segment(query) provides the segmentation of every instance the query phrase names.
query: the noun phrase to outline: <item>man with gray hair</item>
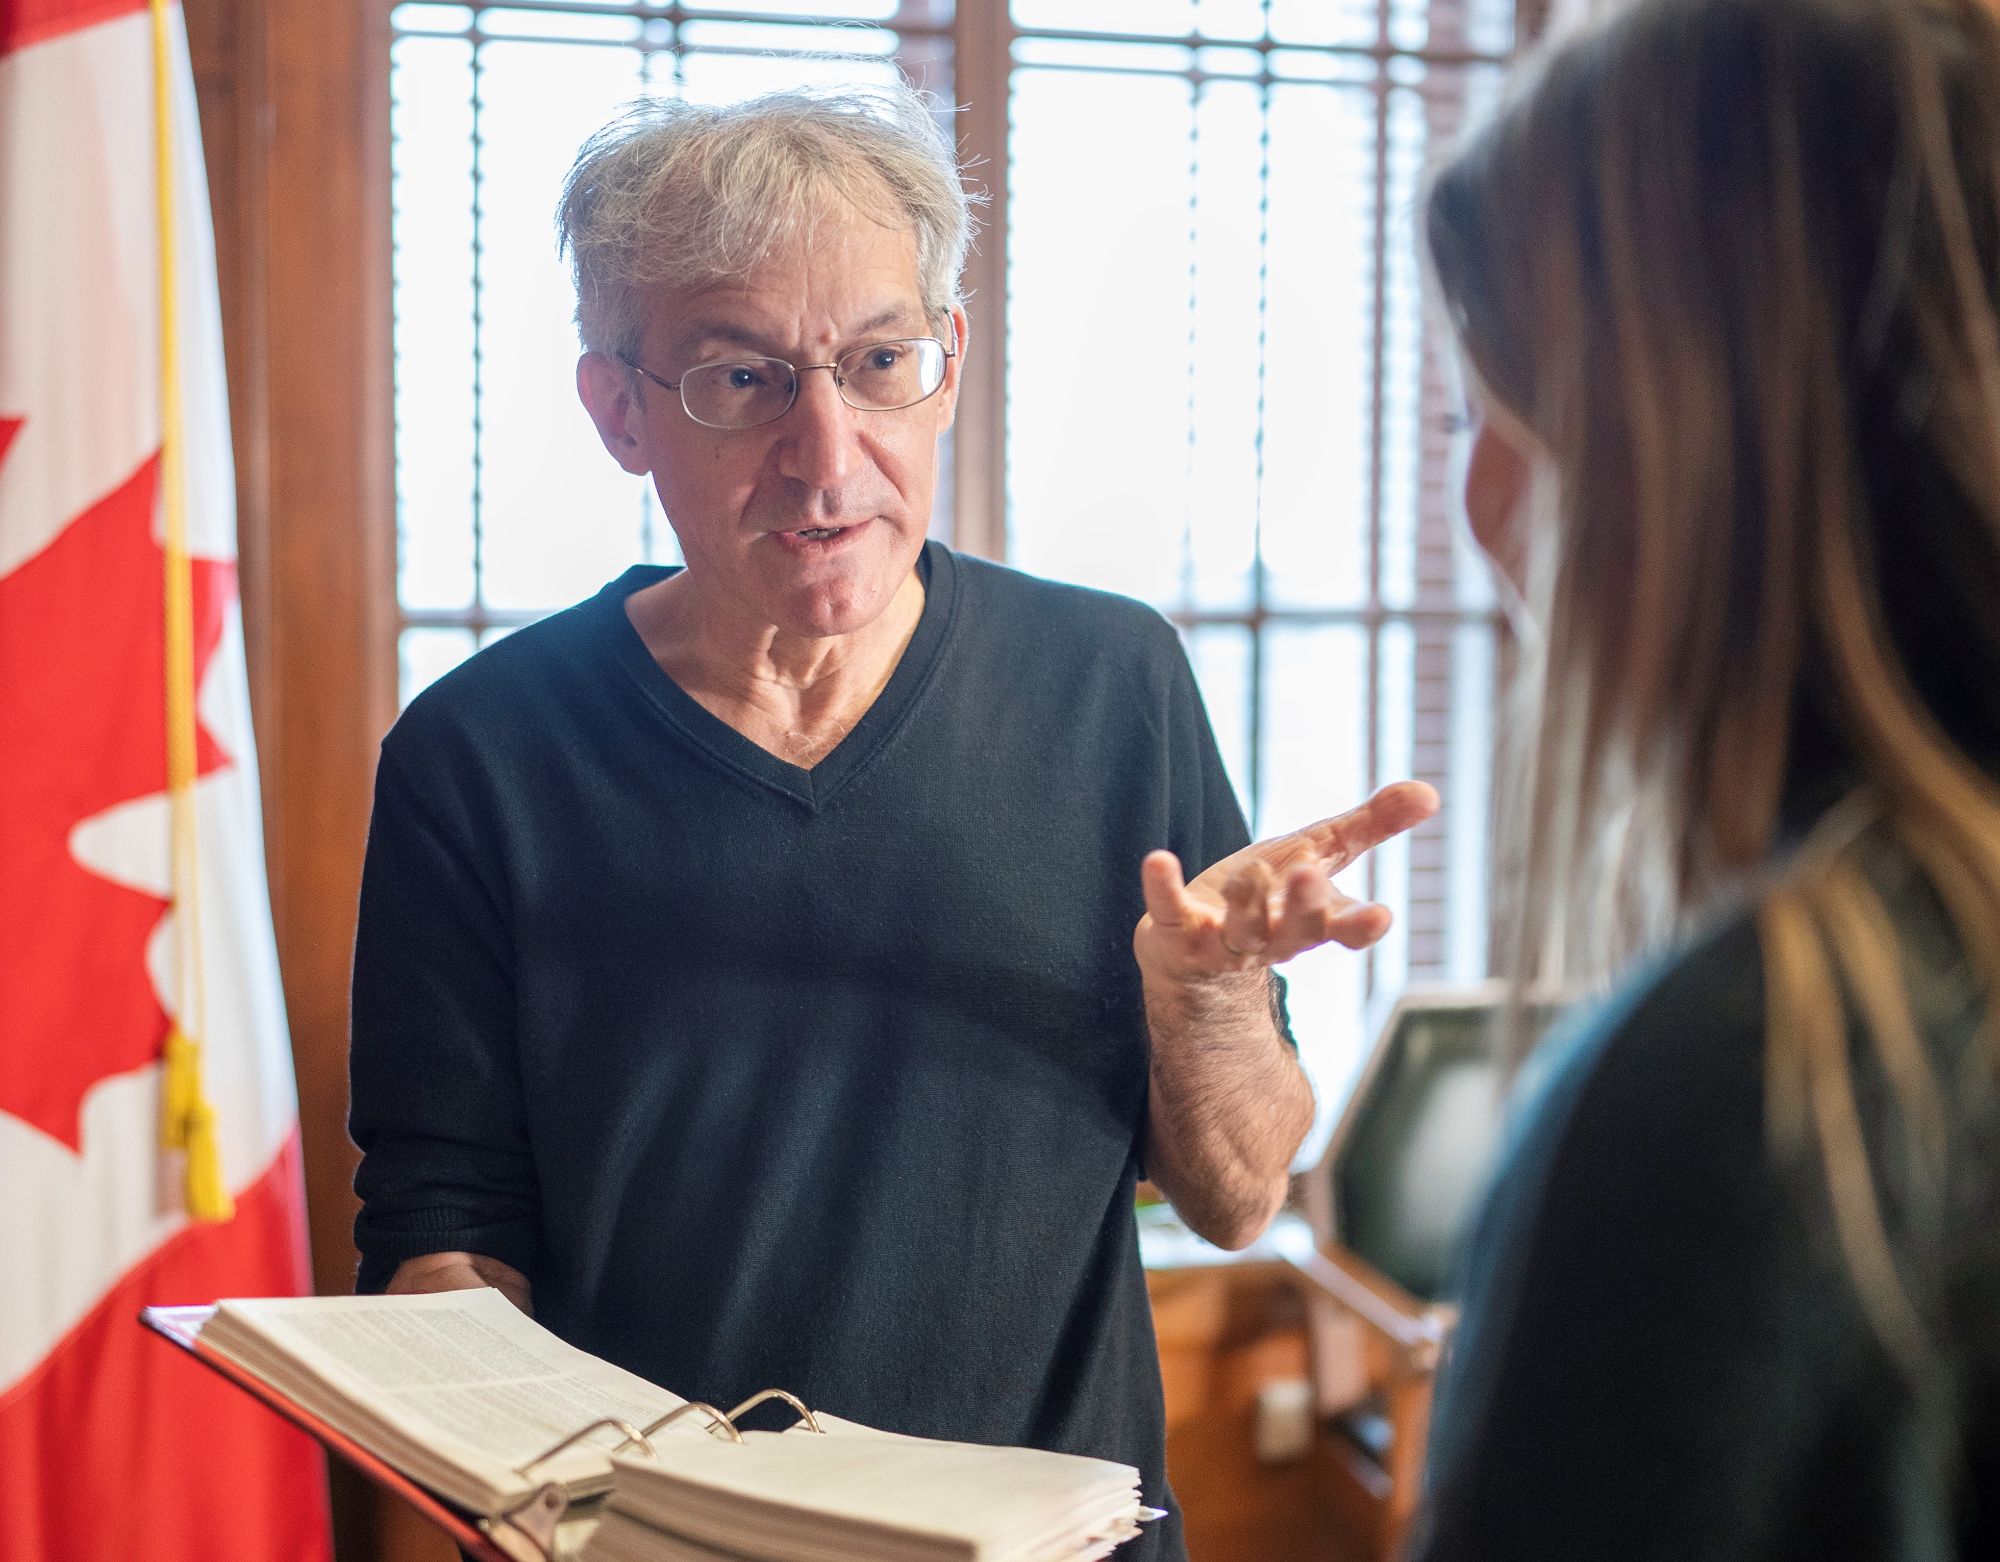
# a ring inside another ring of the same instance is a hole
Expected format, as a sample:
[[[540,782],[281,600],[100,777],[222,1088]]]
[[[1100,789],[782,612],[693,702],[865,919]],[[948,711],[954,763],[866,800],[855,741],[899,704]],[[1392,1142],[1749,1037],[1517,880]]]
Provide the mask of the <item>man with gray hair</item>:
[[[1426,787],[1392,787],[1349,815],[1252,848],[1173,629],[1137,603],[1034,580],[926,541],[938,460],[969,342],[957,283],[971,224],[950,143],[915,93],[780,93],[724,108],[650,102],[591,139],[571,172],[560,217],[578,288],[579,394],[613,458],[654,482],[687,566],[631,568],[591,600],[491,646],[416,699],[382,747],[353,985],[353,1110],[363,1287],[412,1292],[494,1283],[564,1336],[679,1393],[723,1404],[780,1385],[833,1412],[907,1433],[1076,1451],[1137,1465],[1150,1501],[1168,1510],[1160,1376],[1132,1215],[1136,1180],[1149,1174],[1195,1230],[1229,1247],[1251,1241],[1278,1207],[1313,1108],[1268,967],[1331,938],[1358,948],[1381,936],[1388,915],[1335,893],[1329,873],[1436,806]],[[1180,1557],[1177,1516],[1133,1549]]]

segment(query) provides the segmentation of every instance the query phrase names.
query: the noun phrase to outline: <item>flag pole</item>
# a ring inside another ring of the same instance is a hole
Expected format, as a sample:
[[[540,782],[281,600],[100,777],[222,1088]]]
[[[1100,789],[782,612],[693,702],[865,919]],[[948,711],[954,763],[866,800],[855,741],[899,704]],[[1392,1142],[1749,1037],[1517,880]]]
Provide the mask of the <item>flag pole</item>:
[[[172,903],[175,924],[174,1007],[164,1053],[161,1129],[162,1148],[186,1151],[183,1196],[189,1216],[196,1221],[227,1221],[235,1211],[222,1168],[215,1110],[204,1088],[201,1039],[206,1031],[205,976],[201,947],[200,875],[195,787],[198,770],[191,561],[187,539],[185,461],[174,219],[172,39],[169,0],[150,0],[154,90],[157,221],[160,297],[161,496],[164,517],[166,745]]]

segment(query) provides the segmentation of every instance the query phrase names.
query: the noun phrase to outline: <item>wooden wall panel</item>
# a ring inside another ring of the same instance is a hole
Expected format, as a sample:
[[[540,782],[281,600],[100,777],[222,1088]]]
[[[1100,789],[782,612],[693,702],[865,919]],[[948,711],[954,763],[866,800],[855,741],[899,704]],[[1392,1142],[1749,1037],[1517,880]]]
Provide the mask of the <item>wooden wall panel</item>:
[[[261,13],[263,39],[254,206],[262,208],[257,263],[264,349],[259,401],[266,435],[265,489],[246,534],[258,534],[267,597],[262,648],[269,674],[263,735],[274,773],[270,820],[274,903],[305,1111],[316,1278],[322,1289],[347,1289],[351,1282],[351,1153],[345,1133],[348,972],[376,745],[394,714],[394,553],[389,301],[388,34],[385,4],[267,0],[242,6]]]
[[[315,1284],[324,1293],[350,1289],[353,1153],[345,1132],[347,976],[376,745],[394,713],[395,671],[391,436],[387,0],[186,0],[185,10],[208,160],[232,404],[246,645],[261,766],[272,904],[298,1078]],[[336,1530],[342,1562],[413,1562],[454,1553],[398,1538],[404,1528],[365,1488],[335,1473]]]

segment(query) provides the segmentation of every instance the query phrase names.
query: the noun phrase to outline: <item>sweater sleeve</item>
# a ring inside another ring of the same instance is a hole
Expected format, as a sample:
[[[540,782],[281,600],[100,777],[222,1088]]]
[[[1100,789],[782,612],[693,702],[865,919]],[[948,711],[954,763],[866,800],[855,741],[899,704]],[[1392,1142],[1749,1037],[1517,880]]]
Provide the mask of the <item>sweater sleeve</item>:
[[[540,1250],[539,1206],[516,1055],[511,941],[501,876],[432,807],[391,737],[382,753],[363,875],[352,992],[350,1133],[363,1154],[354,1182],[362,1203],[354,1233],[362,1259],[357,1288],[379,1291],[403,1260],[431,1252],[464,1250],[500,1259],[533,1278]]]
[[[1166,719],[1167,773],[1171,814],[1169,847],[1178,855],[1189,878],[1251,842],[1245,817],[1229,778],[1193,672],[1177,637],[1168,632],[1165,655],[1170,658]]]

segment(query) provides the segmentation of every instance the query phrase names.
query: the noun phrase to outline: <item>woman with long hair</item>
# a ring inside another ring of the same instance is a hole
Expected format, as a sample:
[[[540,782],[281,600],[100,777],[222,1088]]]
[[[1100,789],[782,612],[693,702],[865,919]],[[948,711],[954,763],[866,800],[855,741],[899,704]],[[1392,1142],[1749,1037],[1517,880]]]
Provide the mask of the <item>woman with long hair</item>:
[[[1639,0],[1550,48],[1432,184],[1425,229],[1438,291],[1459,341],[1476,427],[1466,489],[1472,528],[1520,596],[1522,710],[1501,816],[1502,951],[1518,980],[1618,984],[1530,1064],[1515,1136],[1469,1257],[1460,1330],[1441,1393],[1418,1554],[1424,1558],[1921,1559],[2000,1557],[2000,16],[1983,0]]]

